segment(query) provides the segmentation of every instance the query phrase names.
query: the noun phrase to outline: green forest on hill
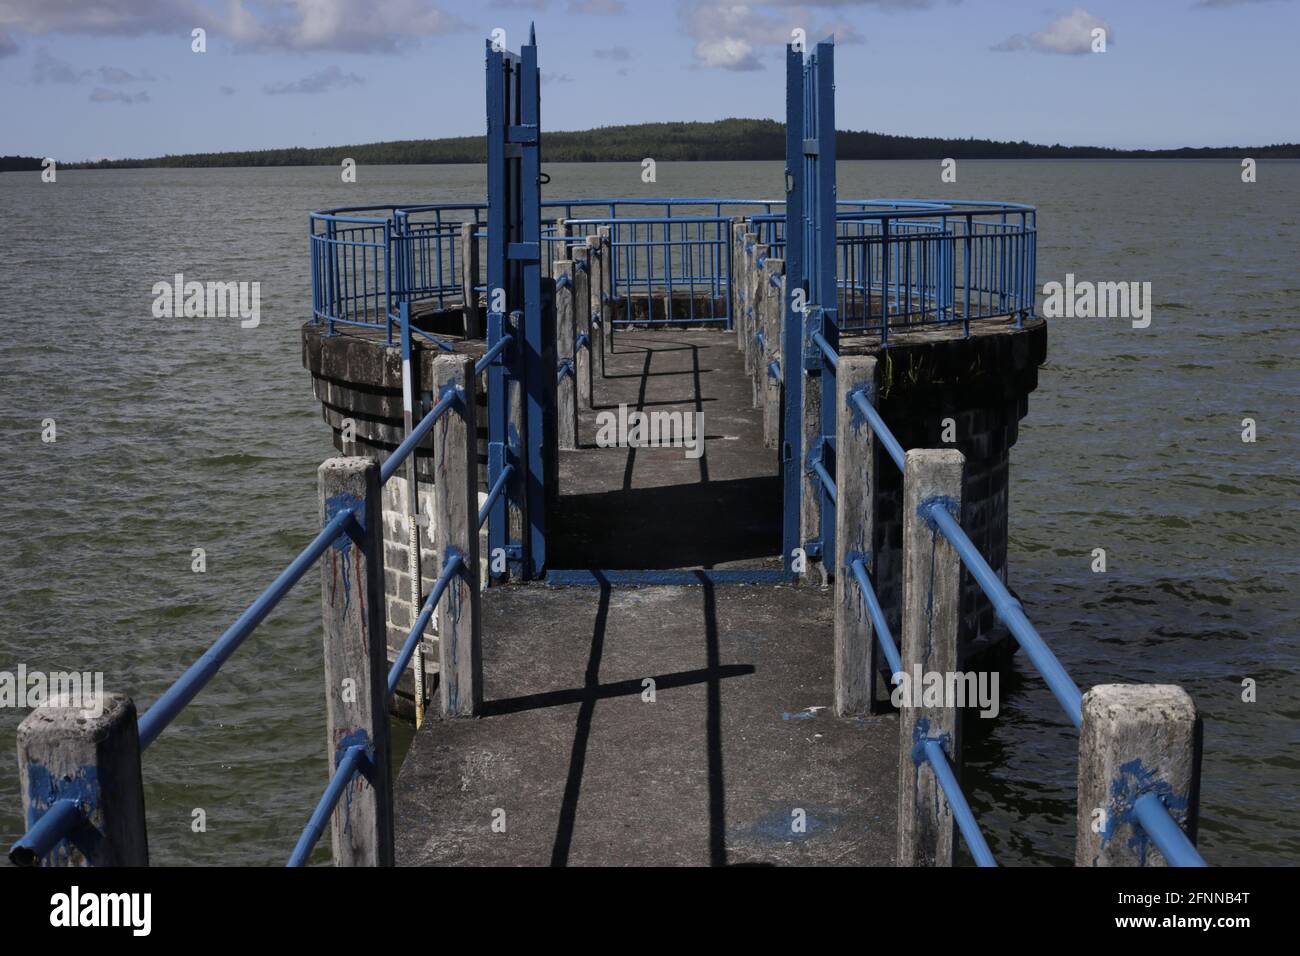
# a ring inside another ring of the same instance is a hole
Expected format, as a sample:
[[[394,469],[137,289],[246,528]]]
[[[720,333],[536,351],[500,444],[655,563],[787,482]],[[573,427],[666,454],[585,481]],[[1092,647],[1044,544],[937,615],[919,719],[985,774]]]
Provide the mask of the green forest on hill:
[[[547,162],[626,162],[651,157],[660,162],[691,161],[783,160],[785,127],[777,121],[733,118],[711,122],[653,123],[604,127],[582,131],[543,131],[543,159]],[[1147,158],[1300,158],[1300,143],[1234,147],[1193,147],[1153,150],[1123,150],[1100,147],[1049,145],[976,139],[899,136],[866,131],[840,131],[836,143],[839,160],[938,159]],[[291,147],[277,149],[202,153],[63,164],[73,168],[206,167],[336,165],[348,157],[360,164],[419,164],[482,163],[485,159],[485,139],[481,136],[409,140],[324,147]],[[0,156],[0,170],[40,169],[39,157]]]

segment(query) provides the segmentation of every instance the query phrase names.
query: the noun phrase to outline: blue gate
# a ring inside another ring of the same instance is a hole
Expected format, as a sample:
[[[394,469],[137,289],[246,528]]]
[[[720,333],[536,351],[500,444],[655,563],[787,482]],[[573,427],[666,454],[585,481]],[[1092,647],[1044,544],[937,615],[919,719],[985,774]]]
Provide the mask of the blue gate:
[[[487,279],[488,351],[495,356],[488,368],[488,487],[493,489],[509,466],[505,493],[493,504],[489,517],[489,568],[494,579],[504,576],[502,556],[511,575],[527,578],[540,577],[545,565],[545,447],[547,392],[540,242],[540,98],[535,32],[530,29],[530,42],[514,55],[496,41],[488,41],[486,58],[488,211],[487,216]]]
[[[783,333],[783,369],[821,370],[825,363],[818,339],[837,347],[836,201],[833,40],[821,41],[808,56],[792,45],[787,47],[786,208],[785,230],[787,287]],[[833,375],[820,375],[821,417],[819,432],[806,446],[802,432],[803,375],[786,375],[782,454],[783,484],[783,559],[786,570],[793,570],[795,548],[803,548],[810,558],[834,553],[834,511],[823,484],[813,476],[819,468],[834,475],[835,383]],[[811,481],[821,497],[821,530],[816,540],[800,541],[800,512],[804,481]]]

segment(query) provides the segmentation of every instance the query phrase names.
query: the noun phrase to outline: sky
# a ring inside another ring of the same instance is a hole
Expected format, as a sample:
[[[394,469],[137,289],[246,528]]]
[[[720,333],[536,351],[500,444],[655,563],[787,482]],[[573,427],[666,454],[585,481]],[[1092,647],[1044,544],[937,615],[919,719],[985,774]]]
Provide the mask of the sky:
[[[0,152],[69,161],[481,134],[484,129],[484,40],[497,28],[516,51],[535,21],[542,74],[542,132],[627,123],[745,117],[784,119],[783,46],[798,28],[813,42],[833,32],[836,40],[837,127],[897,134],[988,138],[1124,148],[1267,144],[1300,140],[1300,0],[1089,0],[1057,6],[1037,0],[776,0],[746,3],[725,0],[12,0],[0,0]],[[205,52],[195,52],[194,30],[203,30]],[[1104,31],[1105,52],[1095,52],[1097,31]]]

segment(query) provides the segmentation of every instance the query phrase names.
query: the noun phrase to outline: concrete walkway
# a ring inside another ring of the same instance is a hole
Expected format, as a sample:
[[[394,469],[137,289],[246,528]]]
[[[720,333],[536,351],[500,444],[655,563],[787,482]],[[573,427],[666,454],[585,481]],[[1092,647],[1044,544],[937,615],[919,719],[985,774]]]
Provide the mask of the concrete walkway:
[[[674,586],[557,588],[534,584],[492,588],[483,594],[485,707],[481,719],[427,722],[414,739],[396,784],[397,860],[402,865],[600,865],[891,864],[896,844],[897,717],[843,720],[833,716],[831,595],[817,588],[702,584]],[[550,568],[649,569],[779,567],[780,501],[777,454],[763,446],[760,414],[752,408],[750,382],[731,333],[677,330],[618,334],[617,347],[596,379],[595,408],[582,410],[578,450],[561,454],[561,496],[548,539]],[[680,449],[596,448],[597,413],[629,409],[703,411],[707,453],[691,459]]]
[[[555,568],[644,569],[778,567],[781,544],[781,489],[777,451],[763,446],[761,412],[752,408],[751,385],[733,334],[719,331],[672,330],[647,332],[616,332],[614,351],[606,358],[603,376],[597,358],[593,409],[580,408],[579,450],[560,452],[560,499],[549,542],[548,566]],[[630,411],[702,413],[705,454],[692,459],[680,448],[596,447],[597,417],[603,411],[617,416],[620,404]]]
[[[832,715],[832,610],[828,593],[788,586],[700,586],[636,588],[515,586],[492,589],[483,595],[485,707],[482,719],[427,722],[416,736],[396,784],[397,862],[401,865],[631,865],[892,864],[896,836],[897,717],[841,720]],[[655,700],[648,701],[646,678],[653,680]]]

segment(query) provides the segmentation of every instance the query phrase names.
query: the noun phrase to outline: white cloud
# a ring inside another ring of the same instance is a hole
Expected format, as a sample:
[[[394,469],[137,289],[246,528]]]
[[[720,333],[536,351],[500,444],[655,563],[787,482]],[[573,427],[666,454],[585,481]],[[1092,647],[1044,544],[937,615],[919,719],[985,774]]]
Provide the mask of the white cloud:
[[[1110,25],[1103,19],[1082,8],[1077,8],[1058,17],[1041,30],[1028,35],[1016,34],[993,46],[993,50],[1000,52],[1031,50],[1046,53],[1073,55],[1091,53],[1093,46],[1093,29],[1105,30],[1107,45],[1113,43],[1114,35]]]
[[[363,78],[353,73],[344,73],[336,64],[295,81],[267,85],[263,87],[263,92],[268,95],[297,94],[319,94],[334,89],[357,85],[364,83]]]
[[[391,51],[417,38],[448,33],[468,28],[462,20],[430,0],[391,0],[382,4],[361,3],[354,0],[231,0],[216,6],[185,0],[5,0],[0,6],[0,38],[7,33],[38,35],[57,33],[132,36],[174,34],[187,43],[190,31],[196,26],[249,47],[362,52]]]
[[[119,102],[127,104],[145,103],[150,101],[149,93],[143,91],[133,94],[122,91],[114,91],[101,87],[96,87],[89,96],[90,101],[96,103],[104,103]]]
[[[852,25],[841,19],[819,21],[816,9],[837,10],[853,6],[869,6],[884,10],[913,10],[926,9],[956,0],[800,0],[760,0],[756,2],[736,2],[732,0],[679,0],[678,12],[686,33],[696,41],[694,49],[696,65],[733,70],[754,70],[763,68],[761,57],[767,47],[775,54],[791,41],[793,28],[804,28],[809,44],[833,33],[838,44],[861,43],[863,38]]]
[[[697,61],[703,66],[738,71],[760,70],[762,66],[753,52],[753,47],[746,40],[725,36],[715,40],[703,40],[697,43],[694,50]]]

